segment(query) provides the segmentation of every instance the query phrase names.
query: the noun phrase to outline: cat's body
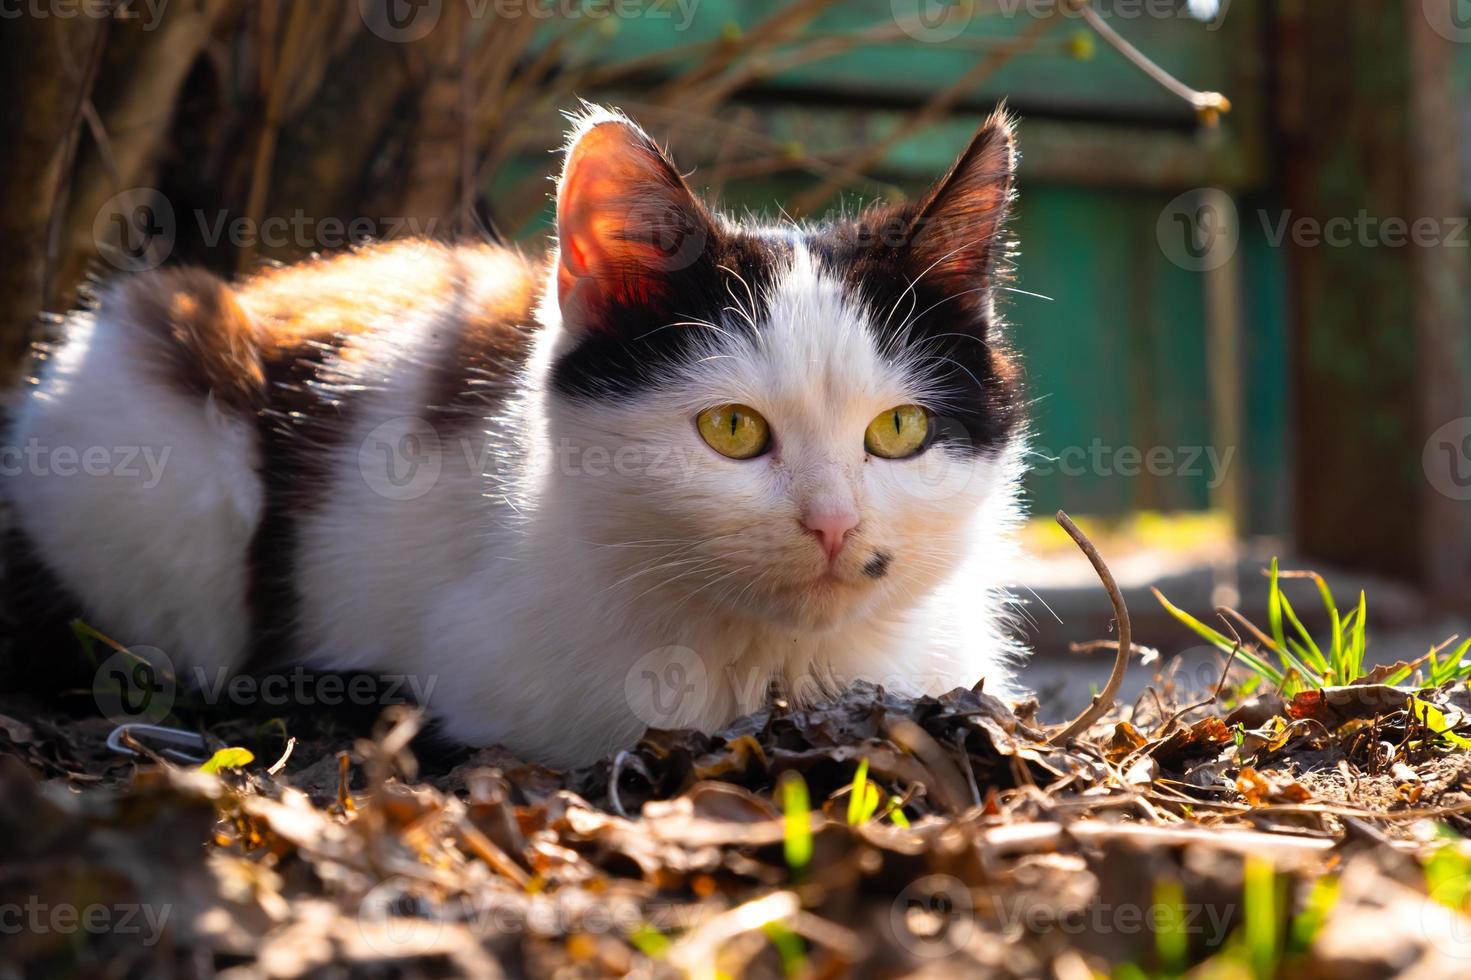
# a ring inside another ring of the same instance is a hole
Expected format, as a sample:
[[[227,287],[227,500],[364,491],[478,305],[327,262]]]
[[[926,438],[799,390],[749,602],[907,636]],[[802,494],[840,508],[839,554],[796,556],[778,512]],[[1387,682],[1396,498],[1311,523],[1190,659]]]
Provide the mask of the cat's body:
[[[762,703],[772,682],[799,699],[862,677],[907,694],[1010,684],[1003,611],[1021,456],[1015,370],[998,349],[989,287],[1013,169],[1009,129],[999,116],[925,203],[822,229],[737,227],[704,211],[648,139],[620,117],[594,112],[581,121],[559,191],[560,248],[540,264],[497,246],[402,242],[265,273],[231,287],[203,272],[177,271],[142,276],[105,290],[96,310],[72,315],[5,441],[53,463],[57,447],[162,460],[157,467],[62,475],[60,466],[28,464],[5,482],[17,523],[43,563],[80,598],[88,615],[120,640],[164,649],[179,670],[284,663],[410,675],[448,736],[554,763],[582,762],[629,743],[648,725],[713,728]],[[695,421],[713,404],[755,408],[771,432],[759,456],[732,459]],[[902,459],[866,452],[864,428],[913,403],[929,413],[924,448]]]

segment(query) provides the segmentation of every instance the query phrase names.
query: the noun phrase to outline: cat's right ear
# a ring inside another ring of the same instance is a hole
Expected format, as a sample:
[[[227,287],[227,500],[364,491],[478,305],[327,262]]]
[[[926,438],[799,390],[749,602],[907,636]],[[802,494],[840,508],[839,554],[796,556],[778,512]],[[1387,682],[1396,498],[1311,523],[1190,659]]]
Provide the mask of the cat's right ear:
[[[1013,119],[1004,108],[999,108],[980,129],[949,172],[923,197],[913,218],[906,242],[914,267],[931,280],[964,299],[966,304],[983,304],[997,256],[1004,250],[1003,234],[1013,196],[1017,157]]]
[[[714,232],[713,222],[665,153],[643,131],[622,116],[599,111],[583,121],[569,146],[557,193],[557,222],[559,257],[557,285],[564,326],[579,332],[598,332],[623,319],[613,313],[633,307],[655,313],[672,292],[672,279],[701,258]]]

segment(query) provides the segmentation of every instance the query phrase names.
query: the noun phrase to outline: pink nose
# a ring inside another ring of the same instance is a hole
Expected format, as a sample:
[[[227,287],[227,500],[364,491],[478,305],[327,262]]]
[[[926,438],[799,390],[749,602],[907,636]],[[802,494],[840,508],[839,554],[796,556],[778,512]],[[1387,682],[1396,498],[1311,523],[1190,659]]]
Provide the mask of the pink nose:
[[[819,543],[830,561],[836,557],[842,549],[847,535],[858,525],[859,519],[857,514],[847,510],[823,510],[804,513],[801,520],[804,527],[815,535]]]

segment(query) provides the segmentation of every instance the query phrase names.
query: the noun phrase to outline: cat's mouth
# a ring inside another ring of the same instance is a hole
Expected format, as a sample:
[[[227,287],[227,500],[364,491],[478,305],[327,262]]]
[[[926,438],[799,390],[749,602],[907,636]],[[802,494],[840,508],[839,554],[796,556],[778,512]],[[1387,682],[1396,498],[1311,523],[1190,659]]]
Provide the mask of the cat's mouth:
[[[803,587],[807,591],[821,593],[830,593],[863,588],[886,576],[890,559],[885,555],[882,560],[876,558],[868,560],[864,565],[856,569],[844,563],[830,563],[818,574],[807,581]]]

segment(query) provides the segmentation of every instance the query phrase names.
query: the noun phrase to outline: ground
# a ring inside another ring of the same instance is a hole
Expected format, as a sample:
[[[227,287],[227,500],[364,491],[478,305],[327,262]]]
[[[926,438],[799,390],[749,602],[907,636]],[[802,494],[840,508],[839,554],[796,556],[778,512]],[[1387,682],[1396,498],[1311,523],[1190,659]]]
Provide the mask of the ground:
[[[15,976],[707,976],[966,975],[1079,977],[1459,976],[1471,959],[1471,780],[1471,695],[1460,651],[1372,668],[1358,610],[1344,617],[1322,593],[1338,636],[1316,644],[1271,576],[1268,627],[1238,619],[1250,642],[1238,644],[1181,611],[1173,615],[1218,648],[1214,658],[1130,664],[1125,697],[1071,735],[1037,702],[1006,704],[980,689],[909,701],[863,685],[830,702],[796,709],[779,699],[717,735],[650,730],[636,747],[584,769],[558,773],[493,748],[470,751],[437,743],[412,706],[352,714],[321,709],[227,714],[179,696],[158,721],[199,742],[184,753],[144,729],[119,730],[116,697],[90,662],[126,654],[84,625],[65,631],[32,666],[83,665],[69,684],[0,692],[0,980]],[[1093,598],[1114,610],[1126,622],[1123,590],[1107,588]]]

